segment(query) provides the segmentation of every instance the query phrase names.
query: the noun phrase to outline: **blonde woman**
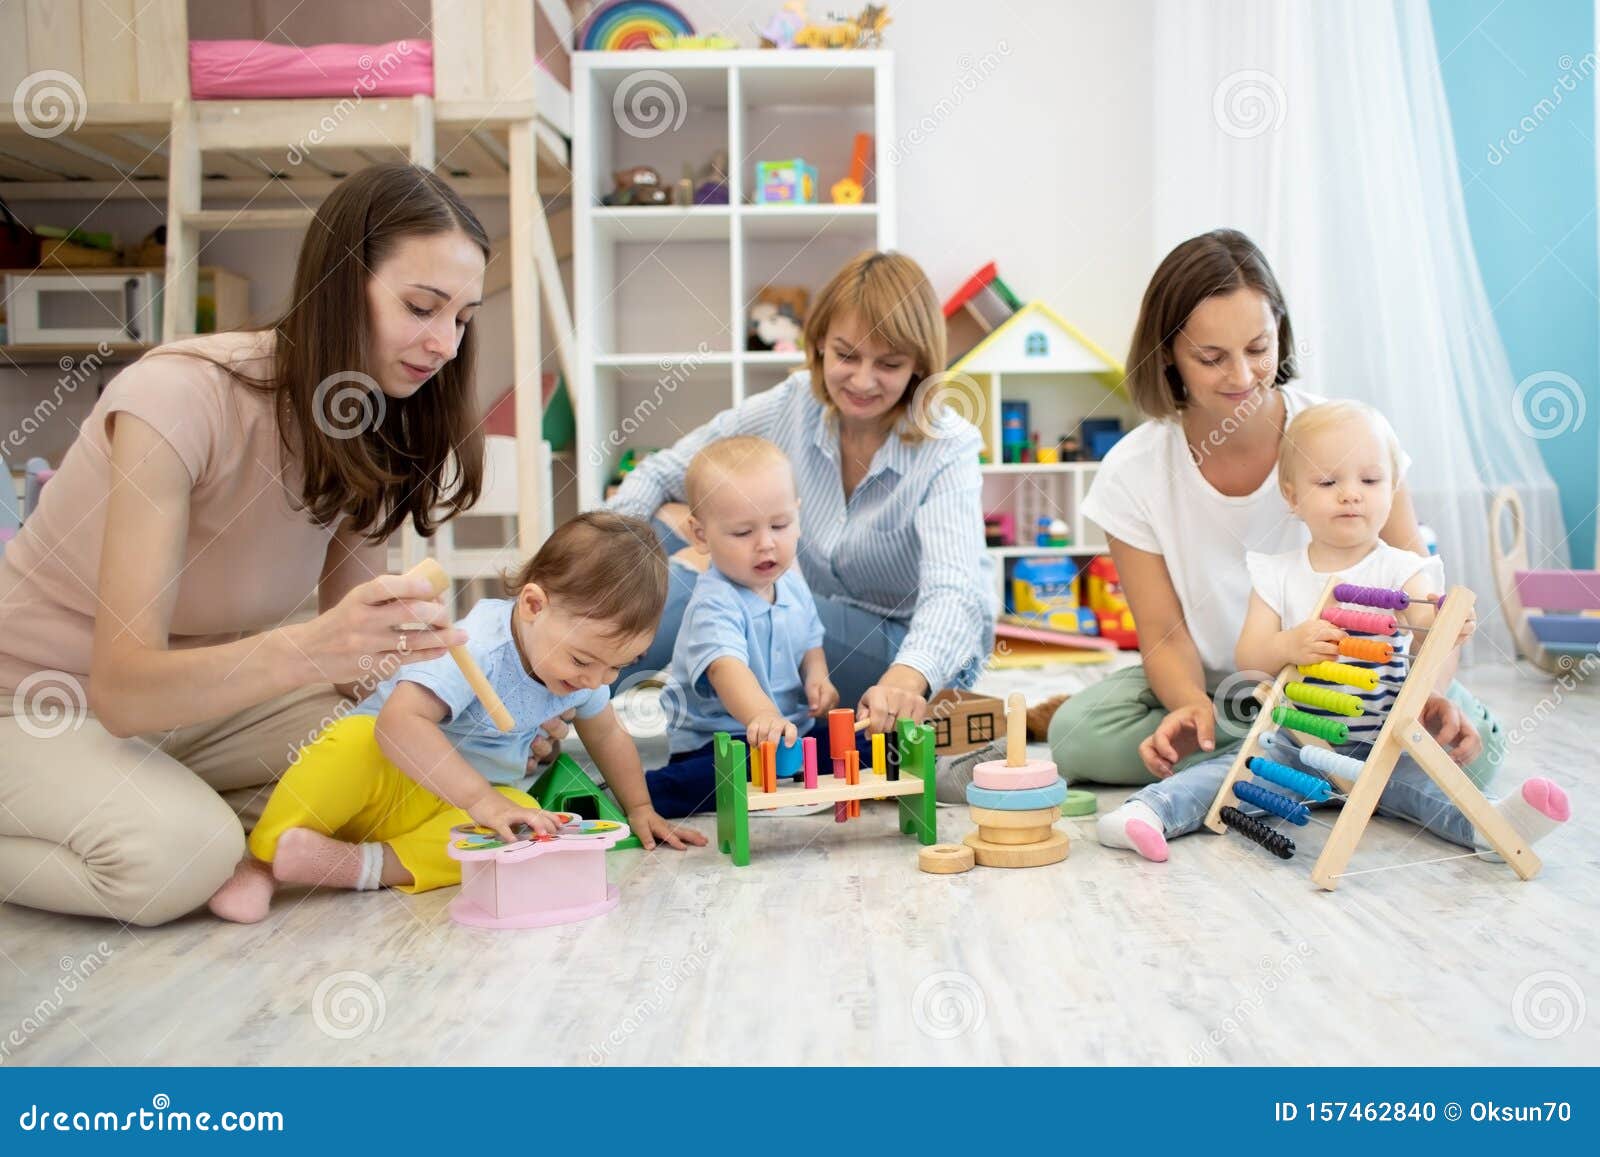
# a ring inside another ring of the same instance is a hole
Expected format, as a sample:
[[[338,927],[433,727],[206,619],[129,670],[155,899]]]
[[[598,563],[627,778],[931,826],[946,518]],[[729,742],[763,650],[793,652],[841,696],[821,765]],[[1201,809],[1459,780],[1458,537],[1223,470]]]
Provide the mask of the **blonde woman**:
[[[992,644],[994,610],[982,527],[979,431],[940,406],[923,385],[945,366],[945,327],[937,298],[921,267],[904,255],[865,251],[840,270],[822,291],[806,322],[807,368],[713,419],[633,470],[609,505],[616,511],[659,520],[673,534],[686,539],[685,470],[696,452],[715,439],[754,434],[779,445],[794,465],[800,504],[800,566],[824,625],[826,659],[843,705],[852,705],[874,731],[887,729],[898,716],[923,720],[929,695],[947,686],[970,686]],[[696,576],[675,563],[671,592],[655,644],[634,671],[666,667]]]

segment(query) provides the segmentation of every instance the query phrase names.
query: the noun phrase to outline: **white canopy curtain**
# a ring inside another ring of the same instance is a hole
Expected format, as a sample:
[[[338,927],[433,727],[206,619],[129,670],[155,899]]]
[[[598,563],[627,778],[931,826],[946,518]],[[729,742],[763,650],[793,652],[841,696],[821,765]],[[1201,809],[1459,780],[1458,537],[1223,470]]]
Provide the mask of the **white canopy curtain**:
[[[1515,649],[1495,606],[1487,517],[1489,495],[1502,484],[1515,485],[1526,509],[1531,564],[1566,567],[1569,554],[1556,489],[1528,432],[1530,392],[1524,389],[1522,420],[1513,410],[1517,390],[1471,247],[1454,145],[1426,0],[1359,0],[1347,3],[1281,3],[1270,0],[1157,0],[1154,54],[1156,185],[1152,214],[1158,256],[1185,238],[1223,225],[1243,230],[1262,247],[1284,287],[1295,329],[1303,385],[1319,395],[1367,400],[1387,414],[1414,462],[1408,477],[1420,520],[1435,531],[1450,581],[1473,588],[1479,599],[1479,631],[1467,659],[1510,659]]]

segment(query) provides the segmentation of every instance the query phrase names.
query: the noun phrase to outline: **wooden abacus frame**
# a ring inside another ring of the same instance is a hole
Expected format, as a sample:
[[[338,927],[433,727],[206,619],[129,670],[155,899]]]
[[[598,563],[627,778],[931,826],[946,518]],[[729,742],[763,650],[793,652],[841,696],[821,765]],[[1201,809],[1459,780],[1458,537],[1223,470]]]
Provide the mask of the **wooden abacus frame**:
[[[1542,867],[1540,859],[1423,726],[1420,715],[1474,606],[1475,596],[1465,587],[1451,587],[1420,648],[1415,651],[1394,704],[1354,783],[1331,773],[1328,778],[1347,798],[1312,871],[1311,880],[1323,889],[1333,891],[1367,827],[1401,753],[1409,754],[1523,880],[1531,879]],[[1272,721],[1273,708],[1286,701],[1285,684],[1300,677],[1296,665],[1286,666],[1274,682],[1257,688],[1260,710],[1206,816],[1205,826],[1220,835],[1228,830],[1219,817],[1223,806],[1244,807],[1233,790],[1252,757],[1273,758],[1260,744],[1260,736],[1269,728],[1291,730]],[[1319,618],[1325,608],[1337,604],[1332,594],[1339,579],[1330,579],[1312,615]],[[1297,731],[1302,742],[1321,742]]]

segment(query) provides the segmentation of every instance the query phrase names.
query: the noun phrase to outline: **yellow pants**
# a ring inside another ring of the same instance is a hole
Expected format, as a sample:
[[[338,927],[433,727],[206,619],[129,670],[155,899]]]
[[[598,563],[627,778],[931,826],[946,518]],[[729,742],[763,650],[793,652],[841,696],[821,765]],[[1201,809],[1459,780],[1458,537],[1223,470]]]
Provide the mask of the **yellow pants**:
[[[331,724],[305,748],[280,779],[248,841],[249,852],[261,861],[272,862],[279,837],[290,828],[307,828],[342,841],[386,843],[412,875],[413,883],[396,886],[403,892],[420,892],[461,883],[460,863],[447,855],[451,827],[472,822],[466,811],[453,806],[415,783],[383,754],[375,738],[375,716],[351,715]],[[533,797],[510,786],[496,785],[496,790],[522,806],[539,807]]]

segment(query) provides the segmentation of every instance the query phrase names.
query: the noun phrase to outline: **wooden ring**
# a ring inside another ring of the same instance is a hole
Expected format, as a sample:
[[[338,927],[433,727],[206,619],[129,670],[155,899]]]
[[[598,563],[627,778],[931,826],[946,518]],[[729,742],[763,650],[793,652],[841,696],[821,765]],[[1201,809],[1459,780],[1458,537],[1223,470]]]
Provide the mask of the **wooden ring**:
[[[956,874],[968,871],[975,866],[976,858],[973,849],[963,845],[937,844],[919,849],[918,856],[918,866],[921,871],[931,874]]]

